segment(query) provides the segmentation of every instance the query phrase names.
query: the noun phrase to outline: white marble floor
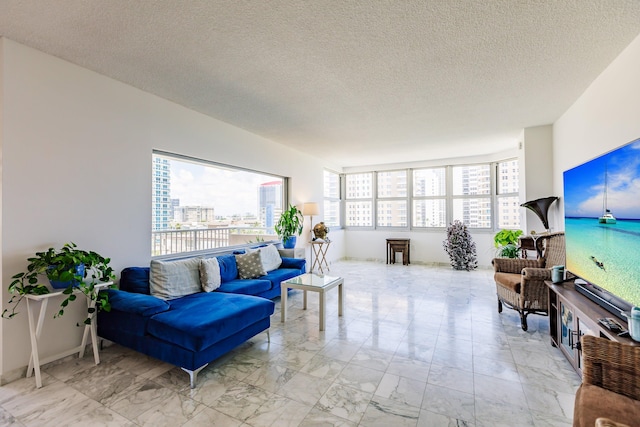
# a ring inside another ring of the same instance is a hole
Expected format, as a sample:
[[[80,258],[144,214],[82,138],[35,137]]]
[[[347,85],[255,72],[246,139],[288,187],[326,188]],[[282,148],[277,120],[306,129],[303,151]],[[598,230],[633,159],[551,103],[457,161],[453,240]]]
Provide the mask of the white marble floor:
[[[548,343],[548,317],[530,316],[528,333],[521,330],[517,313],[509,309],[498,315],[491,270],[454,271],[447,267],[408,266],[346,261],[333,264],[331,274],[345,277],[346,296],[344,317],[337,316],[337,292],[330,292],[327,304],[327,331],[318,332],[317,293],[309,296],[310,310],[302,311],[302,292],[290,293],[287,323],[281,324],[279,302],[273,315],[270,344],[264,332],[210,365],[200,374],[197,389],[188,388],[188,376],[180,369],[115,345],[101,351],[102,364],[95,366],[90,356],[46,365],[43,377],[44,387],[35,390],[34,378],[25,378],[0,387],[0,425],[5,426],[318,426],[571,426],[574,396],[580,379],[560,353]]]

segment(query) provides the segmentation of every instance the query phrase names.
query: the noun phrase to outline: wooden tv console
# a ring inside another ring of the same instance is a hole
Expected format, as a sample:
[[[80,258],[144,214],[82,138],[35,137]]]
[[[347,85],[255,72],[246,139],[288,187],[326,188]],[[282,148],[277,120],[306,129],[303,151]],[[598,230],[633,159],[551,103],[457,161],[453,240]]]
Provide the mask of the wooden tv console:
[[[628,327],[627,322],[617,318],[609,312],[575,290],[573,281],[555,284],[550,281],[545,281],[549,294],[549,330],[552,345],[559,348],[580,376],[582,376],[582,369],[580,337],[585,334],[593,335],[636,346],[640,344],[629,338],[619,336],[599,323],[598,318],[614,318],[626,331]]]

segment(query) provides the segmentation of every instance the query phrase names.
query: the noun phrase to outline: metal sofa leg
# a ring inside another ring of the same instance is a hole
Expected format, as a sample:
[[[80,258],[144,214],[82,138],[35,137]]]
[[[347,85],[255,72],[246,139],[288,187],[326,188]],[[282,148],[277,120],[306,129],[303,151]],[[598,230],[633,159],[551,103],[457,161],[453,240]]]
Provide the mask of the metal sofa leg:
[[[267,342],[270,343],[270,330],[268,329],[266,330],[267,336]]]
[[[208,366],[208,363],[192,371],[182,367],[181,369],[189,374],[190,378],[190,386],[193,390],[195,387],[198,373],[207,366]]]

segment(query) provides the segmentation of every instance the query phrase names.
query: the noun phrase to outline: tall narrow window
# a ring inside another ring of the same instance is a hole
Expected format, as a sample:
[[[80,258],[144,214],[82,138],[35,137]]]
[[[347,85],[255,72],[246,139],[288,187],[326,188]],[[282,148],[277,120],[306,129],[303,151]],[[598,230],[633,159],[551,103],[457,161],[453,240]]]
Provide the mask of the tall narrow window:
[[[519,167],[517,158],[497,163],[496,171],[497,205],[498,228],[505,229],[520,229],[520,214],[519,191]]]
[[[408,208],[407,175],[407,170],[392,171],[378,172],[377,177],[376,221],[378,227],[407,227],[408,223],[407,206]]]
[[[330,171],[324,170],[324,204],[323,208],[324,214],[324,221],[327,226],[332,227],[338,227],[341,225],[340,216],[340,175]]]
[[[346,174],[346,200],[345,207],[346,211],[345,226],[360,226],[369,227],[373,226],[373,188],[373,173],[359,173],[355,174]]]
[[[491,177],[489,164],[480,164],[476,165],[455,166],[452,168],[453,208],[453,220],[460,220],[466,225],[471,228],[492,228],[491,205]]]
[[[446,177],[445,168],[430,168],[428,169],[417,169],[413,171],[413,192],[412,223],[413,227],[446,227]]]
[[[277,239],[273,227],[278,220],[285,204],[286,178],[241,169],[202,160],[156,152],[152,156],[152,233],[151,252],[153,256],[202,251],[245,244],[251,242]]]

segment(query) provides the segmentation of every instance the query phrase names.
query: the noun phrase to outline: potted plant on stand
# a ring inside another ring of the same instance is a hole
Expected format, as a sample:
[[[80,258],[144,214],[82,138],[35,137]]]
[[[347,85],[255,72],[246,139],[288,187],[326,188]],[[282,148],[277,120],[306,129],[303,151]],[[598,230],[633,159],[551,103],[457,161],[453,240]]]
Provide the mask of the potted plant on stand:
[[[288,209],[282,212],[280,218],[274,227],[276,233],[283,242],[284,248],[291,249],[295,247],[298,236],[302,233],[303,227],[303,221],[304,219],[301,211],[295,205],[289,205]]]
[[[519,236],[523,234],[522,230],[515,230],[503,229],[494,235],[494,245],[497,249],[496,254],[497,257],[508,258],[518,258],[520,250],[518,243]]]
[[[62,316],[67,305],[76,299],[75,289],[80,290],[87,298],[96,302],[96,308],[90,308],[83,324],[90,324],[93,313],[97,310],[109,311],[110,307],[107,294],[94,292],[95,286],[101,282],[105,282],[115,279],[113,269],[109,266],[110,260],[95,252],[77,249],[77,245],[73,243],[68,243],[58,250],[51,248],[43,252],[37,252],[34,257],[28,258],[29,263],[26,271],[15,274],[11,283],[8,288],[9,293],[13,294],[9,302],[13,307],[2,312],[2,318],[12,318],[17,314],[16,309],[27,294],[42,295],[51,292],[48,287],[40,283],[41,276],[46,276],[54,289],[64,289],[63,293],[66,297],[62,302],[59,310],[54,317]]]

